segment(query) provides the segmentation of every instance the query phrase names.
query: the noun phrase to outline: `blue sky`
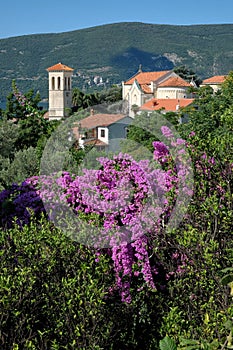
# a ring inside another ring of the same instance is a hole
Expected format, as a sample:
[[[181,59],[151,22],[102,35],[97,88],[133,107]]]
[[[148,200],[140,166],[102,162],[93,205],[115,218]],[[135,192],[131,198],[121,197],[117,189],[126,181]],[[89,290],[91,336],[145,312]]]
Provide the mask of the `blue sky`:
[[[212,24],[233,23],[233,0],[148,0],[144,1],[134,0],[73,0],[41,0],[37,1],[27,0],[15,1],[3,0],[1,3],[0,38],[25,35],[29,34],[65,32],[85,28],[111,23],[122,22],[140,22],[158,24],[186,25],[199,24]]]

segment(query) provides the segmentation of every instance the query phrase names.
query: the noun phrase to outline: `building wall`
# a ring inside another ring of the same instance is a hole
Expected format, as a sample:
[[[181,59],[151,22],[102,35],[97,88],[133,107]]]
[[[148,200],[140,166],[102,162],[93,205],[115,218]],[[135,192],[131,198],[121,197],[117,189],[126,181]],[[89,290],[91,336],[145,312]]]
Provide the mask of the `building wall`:
[[[147,100],[153,97],[153,94],[145,94],[135,82],[131,85],[126,85],[123,94],[121,95],[126,97],[124,99],[124,97],[122,98],[128,102],[128,113],[130,117],[134,117],[135,114],[133,110],[132,111],[132,106],[135,105],[139,107],[145,103],[146,101]]]
[[[107,144],[109,143],[109,131],[107,127],[98,127],[98,132],[97,136],[98,134],[97,138],[101,141],[102,141]],[[103,133],[101,132],[104,132],[104,136],[100,135]]]
[[[221,84],[201,84],[200,87],[203,87],[208,86],[212,88],[215,94],[220,88],[221,90]]]
[[[61,119],[67,115],[66,110],[72,107],[72,79],[71,81],[72,72],[68,72],[64,71],[60,72],[53,71],[49,73],[49,119]]]
[[[122,82],[122,99],[124,100],[128,100],[128,95],[130,90],[132,86],[133,85],[124,85],[124,82]]]
[[[131,124],[133,119],[130,117],[126,116],[119,121],[112,124],[108,127],[109,131],[109,141],[113,139],[119,138],[123,139],[126,138],[126,130],[127,126]]]
[[[157,89],[155,97],[159,99],[167,99],[165,98],[178,99],[187,98],[187,93],[185,88],[165,87],[167,88],[163,87],[165,88],[159,88]]]

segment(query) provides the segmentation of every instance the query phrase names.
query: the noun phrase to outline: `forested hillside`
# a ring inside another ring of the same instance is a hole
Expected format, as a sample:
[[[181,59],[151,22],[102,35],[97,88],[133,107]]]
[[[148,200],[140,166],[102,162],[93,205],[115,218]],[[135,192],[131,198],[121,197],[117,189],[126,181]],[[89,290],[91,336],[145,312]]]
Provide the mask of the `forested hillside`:
[[[104,25],[75,31],[56,34],[43,34],[14,37],[0,40],[0,99],[5,99],[11,88],[11,79],[16,79],[18,86],[24,91],[31,89],[39,90],[42,98],[47,97],[47,75],[46,68],[60,61],[74,68],[74,85],[82,89],[94,89],[99,88],[93,79],[97,76],[96,81],[101,78],[102,84],[109,85],[120,82],[127,79],[137,71],[140,63],[145,71],[171,69],[175,66],[185,65],[194,71],[202,78],[220,74],[226,74],[232,69],[233,53],[233,25],[229,24],[223,25],[202,25],[180,26],[137,23],[121,23]]]

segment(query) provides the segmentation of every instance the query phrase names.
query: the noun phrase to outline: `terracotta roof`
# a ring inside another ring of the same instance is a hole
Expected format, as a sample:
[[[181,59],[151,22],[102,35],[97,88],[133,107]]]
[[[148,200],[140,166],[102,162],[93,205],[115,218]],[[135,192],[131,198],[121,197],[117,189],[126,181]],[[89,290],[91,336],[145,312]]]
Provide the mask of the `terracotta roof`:
[[[133,84],[134,80],[136,79],[140,85],[145,84],[149,84],[153,81],[155,81],[157,80],[171,71],[167,70],[168,71],[149,72],[139,72],[131,78],[123,83],[126,85],[130,85]]]
[[[158,87],[189,87],[191,86],[190,83],[189,83],[180,77],[179,76],[177,77],[171,77],[166,80],[160,84],[159,85]]]
[[[151,88],[149,85],[145,84],[141,84],[141,90],[142,88],[143,92],[148,93],[152,93]]]
[[[92,144],[96,146],[107,146],[107,143],[104,142],[98,139],[92,139],[94,140],[89,140],[85,141],[84,139],[84,145],[92,145]]]
[[[225,75],[218,75],[220,76],[215,76],[208,78],[204,80],[203,80],[202,84],[221,84],[225,81],[226,77]]]
[[[48,68],[47,67],[47,71],[73,71],[73,69],[65,65],[60,62],[60,63],[54,65]]]
[[[93,114],[81,120],[80,121],[81,127],[84,128],[90,129],[99,126],[108,126],[124,118],[126,116],[123,114]]]
[[[177,106],[179,105],[180,108],[185,107],[191,104],[194,100],[195,99],[159,99],[153,98],[140,107],[140,110],[145,110],[154,111],[159,110],[163,108],[166,111],[177,111]]]

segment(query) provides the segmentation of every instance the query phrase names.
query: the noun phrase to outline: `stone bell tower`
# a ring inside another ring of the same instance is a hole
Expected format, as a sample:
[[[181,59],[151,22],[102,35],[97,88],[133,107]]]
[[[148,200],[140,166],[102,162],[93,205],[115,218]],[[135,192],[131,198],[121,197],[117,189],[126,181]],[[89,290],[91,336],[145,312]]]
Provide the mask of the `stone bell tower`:
[[[68,116],[67,109],[70,109],[72,106],[72,82],[71,80],[73,72],[73,69],[61,63],[55,65],[48,68],[47,69],[49,76],[49,120],[59,120],[63,118]]]

